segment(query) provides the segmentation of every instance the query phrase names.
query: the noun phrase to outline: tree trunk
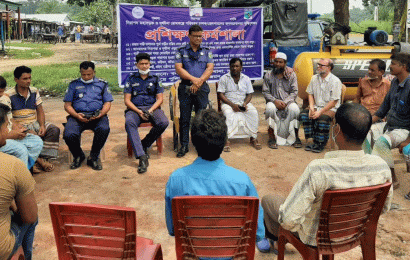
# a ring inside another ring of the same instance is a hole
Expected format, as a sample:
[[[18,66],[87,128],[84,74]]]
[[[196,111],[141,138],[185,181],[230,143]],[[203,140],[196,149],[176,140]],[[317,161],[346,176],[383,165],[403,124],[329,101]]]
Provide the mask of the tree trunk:
[[[349,26],[349,0],[333,0],[334,6],[334,14],[335,22],[341,25],[348,26]]]
[[[211,8],[213,3],[217,2],[215,1],[217,0],[201,0],[201,7],[207,8]]]
[[[393,25],[399,23],[401,29],[399,35],[399,41],[405,42],[405,30],[406,26],[407,8],[406,9],[407,4],[407,0],[394,0],[394,14]]]

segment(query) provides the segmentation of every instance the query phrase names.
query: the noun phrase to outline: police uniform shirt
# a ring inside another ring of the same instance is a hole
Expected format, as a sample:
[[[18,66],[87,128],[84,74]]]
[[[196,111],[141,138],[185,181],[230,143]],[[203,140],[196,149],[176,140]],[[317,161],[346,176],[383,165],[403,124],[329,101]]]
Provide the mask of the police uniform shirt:
[[[139,73],[136,72],[131,74],[127,77],[124,90],[124,94],[126,93],[131,94],[131,101],[135,106],[140,107],[147,107],[145,106],[151,107],[156,101],[156,95],[164,92],[164,89],[160,86],[158,77],[154,75],[149,74],[145,80],[141,78]]]
[[[87,84],[81,81],[81,77],[72,81],[69,85],[65,96],[63,102],[72,102],[73,109],[77,112],[93,112],[97,110],[101,110],[104,103],[113,101],[113,98],[108,88],[108,83],[98,78],[94,77],[93,82]]]
[[[190,44],[188,43],[184,46],[178,48],[175,59],[175,63],[182,63],[185,70],[191,75],[198,78],[202,76],[206,69],[208,63],[213,63],[213,56],[211,50],[208,48],[200,46],[196,52],[194,52]]]

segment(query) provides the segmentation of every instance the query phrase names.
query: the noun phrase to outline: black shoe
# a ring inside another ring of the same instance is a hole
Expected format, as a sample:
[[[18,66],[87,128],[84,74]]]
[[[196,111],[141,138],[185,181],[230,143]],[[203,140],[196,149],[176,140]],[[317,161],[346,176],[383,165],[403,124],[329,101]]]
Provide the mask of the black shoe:
[[[94,170],[102,170],[102,165],[100,159],[94,160],[90,157],[88,157],[87,160],[87,165],[91,167]]]
[[[305,151],[311,151],[315,145],[313,144],[308,144],[307,146],[306,144]]]
[[[149,165],[148,156],[146,155],[144,155],[140,157],[139,160],[138,173],[141,174],[146,172]]]
[[[84,155],[79,157],[74,158],[73,162],[70,165],[70,169],[76,169],[80,167],[82,163],[85,159],[85,156]]]
[[[179,150],[177,154],[177,157],[180,158],[184,156],[185,156],[185,154],[189,152],[188,145],[183,145],[185,146],[182,146]]]
[[[149,153],[148,152],[148,147],[142,146],[143,150],[145,154],[146,156],[147,154],[147,159],[151,158],[150,157]]]
[[[319,153],[323,152],[324,148],[324,146],[322,145],[314,144],[314,145],[311,151],[315,153]]]

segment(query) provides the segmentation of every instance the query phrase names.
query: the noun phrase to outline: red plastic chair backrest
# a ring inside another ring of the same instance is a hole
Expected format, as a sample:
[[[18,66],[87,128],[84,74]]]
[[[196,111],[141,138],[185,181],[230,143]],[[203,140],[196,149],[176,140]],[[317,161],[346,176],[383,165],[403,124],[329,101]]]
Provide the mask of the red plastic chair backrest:
[[[172,209],[175,238],[177,259],[196,259],[206,257],[241,259],[254,260],[256,235],[258,215],[259,199],[254,197],[228,196],[184,196],[172,198]]]
[[[104,257],[108,259],[136,259],[136,211],[132,208],[91,204],[63,203],[53,202],[49,204],[51,217],[58,251],[58,256],[60,260],[83,259],[94,259]]]
[[[346,251],[360,244],[360,238],[366,234],[371,236],[376,235],[377,223],[385,203],[385,201],[390,189],[391,183],[385,183],[385,184],[368,187],[357,188],[341,190],[329,190],[324,193],[321,210],[319,226],[317,234],[317,243],[319,254],[334,254]]]

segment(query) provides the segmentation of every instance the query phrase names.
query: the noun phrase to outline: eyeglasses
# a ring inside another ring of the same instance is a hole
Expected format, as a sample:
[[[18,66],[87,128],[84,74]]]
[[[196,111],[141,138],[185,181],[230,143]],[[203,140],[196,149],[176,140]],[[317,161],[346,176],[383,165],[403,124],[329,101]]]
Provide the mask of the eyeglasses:
[[[325,67],[330,65],[322,64],[318,63],[317,66],[320,67]]]
[[[197,38],[202,38],[202,35],[189,35],[190,37]]]

